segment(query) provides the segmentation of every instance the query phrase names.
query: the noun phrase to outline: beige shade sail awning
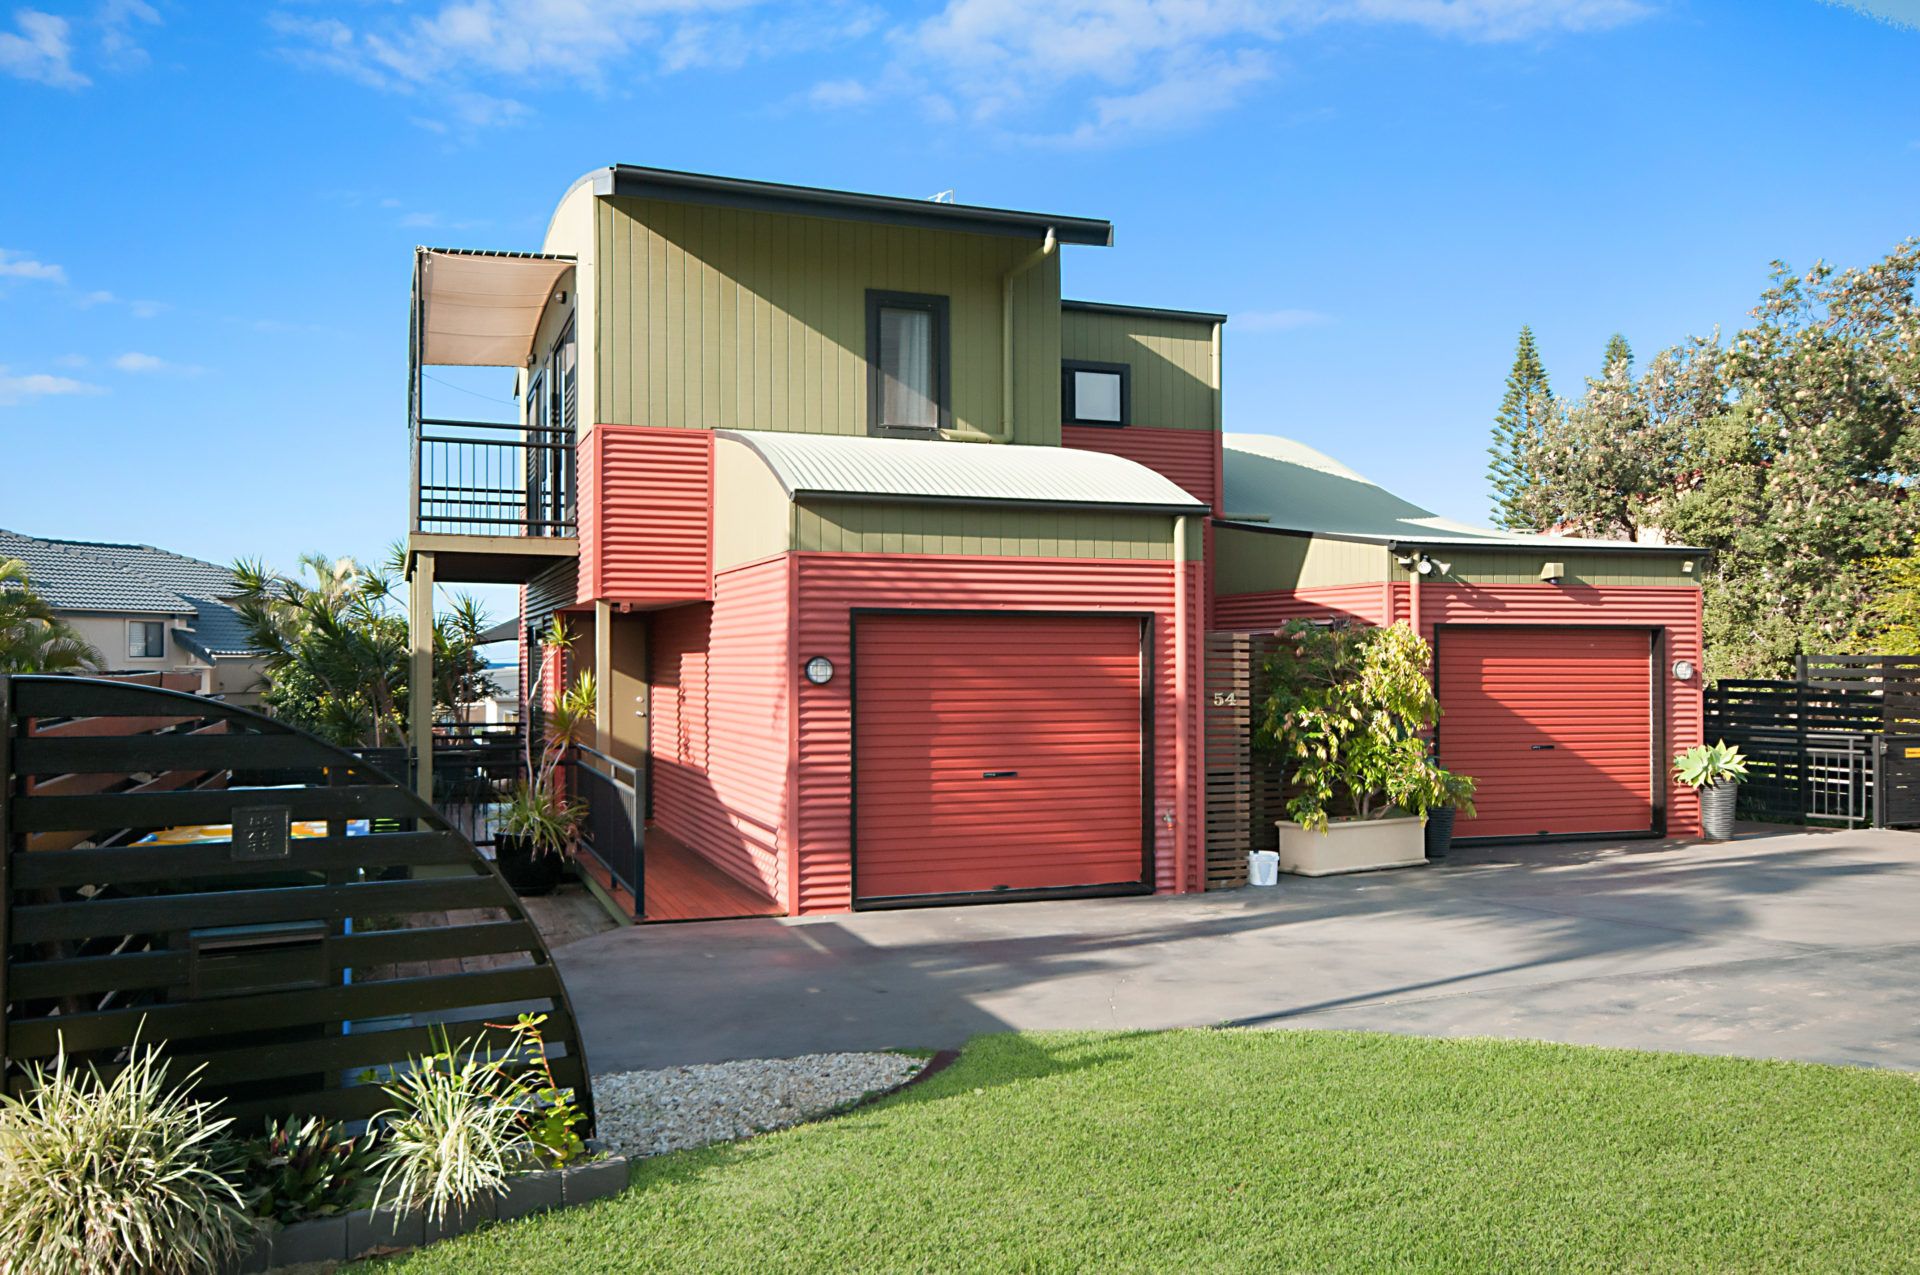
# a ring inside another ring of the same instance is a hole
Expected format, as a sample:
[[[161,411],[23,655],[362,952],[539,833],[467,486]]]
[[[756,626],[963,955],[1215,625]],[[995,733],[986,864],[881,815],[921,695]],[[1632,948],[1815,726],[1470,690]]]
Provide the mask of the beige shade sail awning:
[[[419,248],[416,281],[421,332],[420,364],[427,365],[494,366],[522,367],[526,364],[540,320],[550,299],[575,267],[573,257]]]

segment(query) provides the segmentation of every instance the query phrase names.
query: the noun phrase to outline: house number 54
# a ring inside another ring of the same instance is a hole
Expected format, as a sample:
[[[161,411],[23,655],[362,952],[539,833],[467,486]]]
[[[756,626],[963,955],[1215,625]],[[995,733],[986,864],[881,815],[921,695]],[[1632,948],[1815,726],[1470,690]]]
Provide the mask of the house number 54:
[[[1238,705],[1237,692],[1217,692],[1213,694],[1212,701],[1213,706],[1220,707]]]

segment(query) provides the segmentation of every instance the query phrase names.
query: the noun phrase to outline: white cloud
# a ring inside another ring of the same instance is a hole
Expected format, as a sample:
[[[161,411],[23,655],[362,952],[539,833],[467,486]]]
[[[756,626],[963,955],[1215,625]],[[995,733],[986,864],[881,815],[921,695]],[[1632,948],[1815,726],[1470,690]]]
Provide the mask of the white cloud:
[[[30,9],[20,9],[14,14],[18,32],[0,32],[0,71],[16,77],[57,87],[75,89],[87,86],[91,81],[73,68],[70,25],[65,18]]]
[[[1288,40],[1333,24],[1398,25],[1461,40],[1502,41],[1599,30],[1638,20],[1652,11],[1644,0],[1058,0],[1040,7],[1025,0],[950,0],[939,13],[889,32],[892,60],[880,80],[886,96],[918,101],[935,116],[951,110],[1035,142],[1095,144],[1147,131],[1173,131],[1235,106],[1275,73],[1274,54]],[[820,105],[841,105],[830,92]]]
[[[162,19],[156,9],[144,0],[107,0],[100,8],[97,20],[100,31],[101,49],[108,63],[117,68],[130,68],[143,65],[150,59],[137,39],[137,24],[159,25]]]
[[[1256,332],[1289,331],[1332,323],[1332,316],[1320,311],[1301,308],[1284,308],[1271,310],[1240,312],[1230,315],[1230,324],[1234,330]]]
[[[500,90],[540,82],[561,90],[583,86],[597,92],[636,72],[664,74],[696,68],[727,67],[868,35],[879,26],[878,11],[862,0],[810,0],[800,5],[778,5],[759,0],[442,0],[430,13],[371,17],[355,23],[281,10],[268,16],[269,28],[281,38],[281,52],[299,63],[340,73],[379,90],[431,98],[433,109],[415,115],[414,123],[435,132],[470,131],[514,123],[530,113],[530,107]]]
[[[143,374],[164,372],[179,375],[197,375],[203,371],[199,366],[175,363],[147,353],[130,351],[112,359],[112,366],[121,372],[133,374]]]
[[[0,365],[0,405],[14,405],[26,398],[56,396],[91,395],[106,393],[105,388],[66,377],[43,373],[11,375],[5,366]]]
[[[61,265],[40,261],[34,257],[0,248],[0,278],[15,278],[48,281],[62,284],[66,282],[66,273]]]
[[[872,96],[872,88],[856,78],[818,82],[808,91],[807,98],[814,105],[824,107],[847,107],[865,104]]]
[[[172,308],[167,303],[144,299],[123,299],[110,290],[96,289],[84,293],[74,298],[74,305],[84,310],[103,305],[124,305],[132,316],[141,319],[151,319]]]
[[[1877,19],[1892,25],[1913,30],[1920,30],[1920,4],[1912,0],[1824,0],[1828,4],[1852,10],[1863,15]]]

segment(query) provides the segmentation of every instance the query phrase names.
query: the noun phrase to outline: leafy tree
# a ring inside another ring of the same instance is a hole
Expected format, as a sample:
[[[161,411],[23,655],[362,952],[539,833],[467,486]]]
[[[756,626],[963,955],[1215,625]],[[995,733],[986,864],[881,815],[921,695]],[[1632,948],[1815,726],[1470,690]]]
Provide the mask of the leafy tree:
[[[275,574],[256,561],[239,561],[233,568],[239,591],[234,603],[264,661],[269,686],[264,698],[269,713],[344,746],[406,744],[410,707],[410,644],[407,617],[398,602],[396,584],[404,552],[396,548],[385,565],[369,569],[348,558],[304,555],[298,575]],[[486,693],[485,669],[476,648],[486,618],[476,601],[462,594],[451,614],[434,620],[435,684],[432,690],[436,709],[457,711]]]
[[[55,614],[45,599],[31,589],[26,564],[16,559],[0,559],[0,673],[56,673],[82,671],[99,666],[99,654]]]
[[[1850,646],[1875,654],[1910,655],[1920,653],[1920,556],[1877,558],[1864,565],[1867,597]]]
[[[1499,526],[1530,531],[1538,526],[1529,520],[1528,499],[1538,480],[1533,467],[1533,452],[1553,404],[1550,386],[1530,326],[1520,328],[1514,362],[1508,376],[1504,396],[1495,420],[1488,472],[1494,498],[1494,519]]]
[[[1838,269],[1821,262],[1799,275],[1778,264],[1749,326],[1735,337],[1725,355],[1726,400],[1722,410],[1700,423],[1689,441],[1690,478],[1660,518],[1669,537],[1714,550],[1704,587],[1710,676],[1766,676],[1786,673],[1794,655],[1845,646],[1886,571],[1874,564],[1911,555],[1920,526],[1920,506],[1912,498],[1912,483],[1920,468],[1920,311],[1914,291],[1920,276],[1920,241],[1910,240],[1865,269]]]

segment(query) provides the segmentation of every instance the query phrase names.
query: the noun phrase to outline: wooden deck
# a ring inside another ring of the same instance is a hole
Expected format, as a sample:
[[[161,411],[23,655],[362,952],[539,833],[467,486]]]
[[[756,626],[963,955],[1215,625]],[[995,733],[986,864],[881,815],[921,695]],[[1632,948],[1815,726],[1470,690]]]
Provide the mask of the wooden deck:
[[[637,919],[645,923],[696,921],[784,915],[784,908],[774,900],[749,889],[667,834],[650,828],[645,849],[644,914]],[[591,875],[597,884],[631,915],[633,904],[632,896],[613,882],[605,867],[586,852],[577,860],[582,871]]]

